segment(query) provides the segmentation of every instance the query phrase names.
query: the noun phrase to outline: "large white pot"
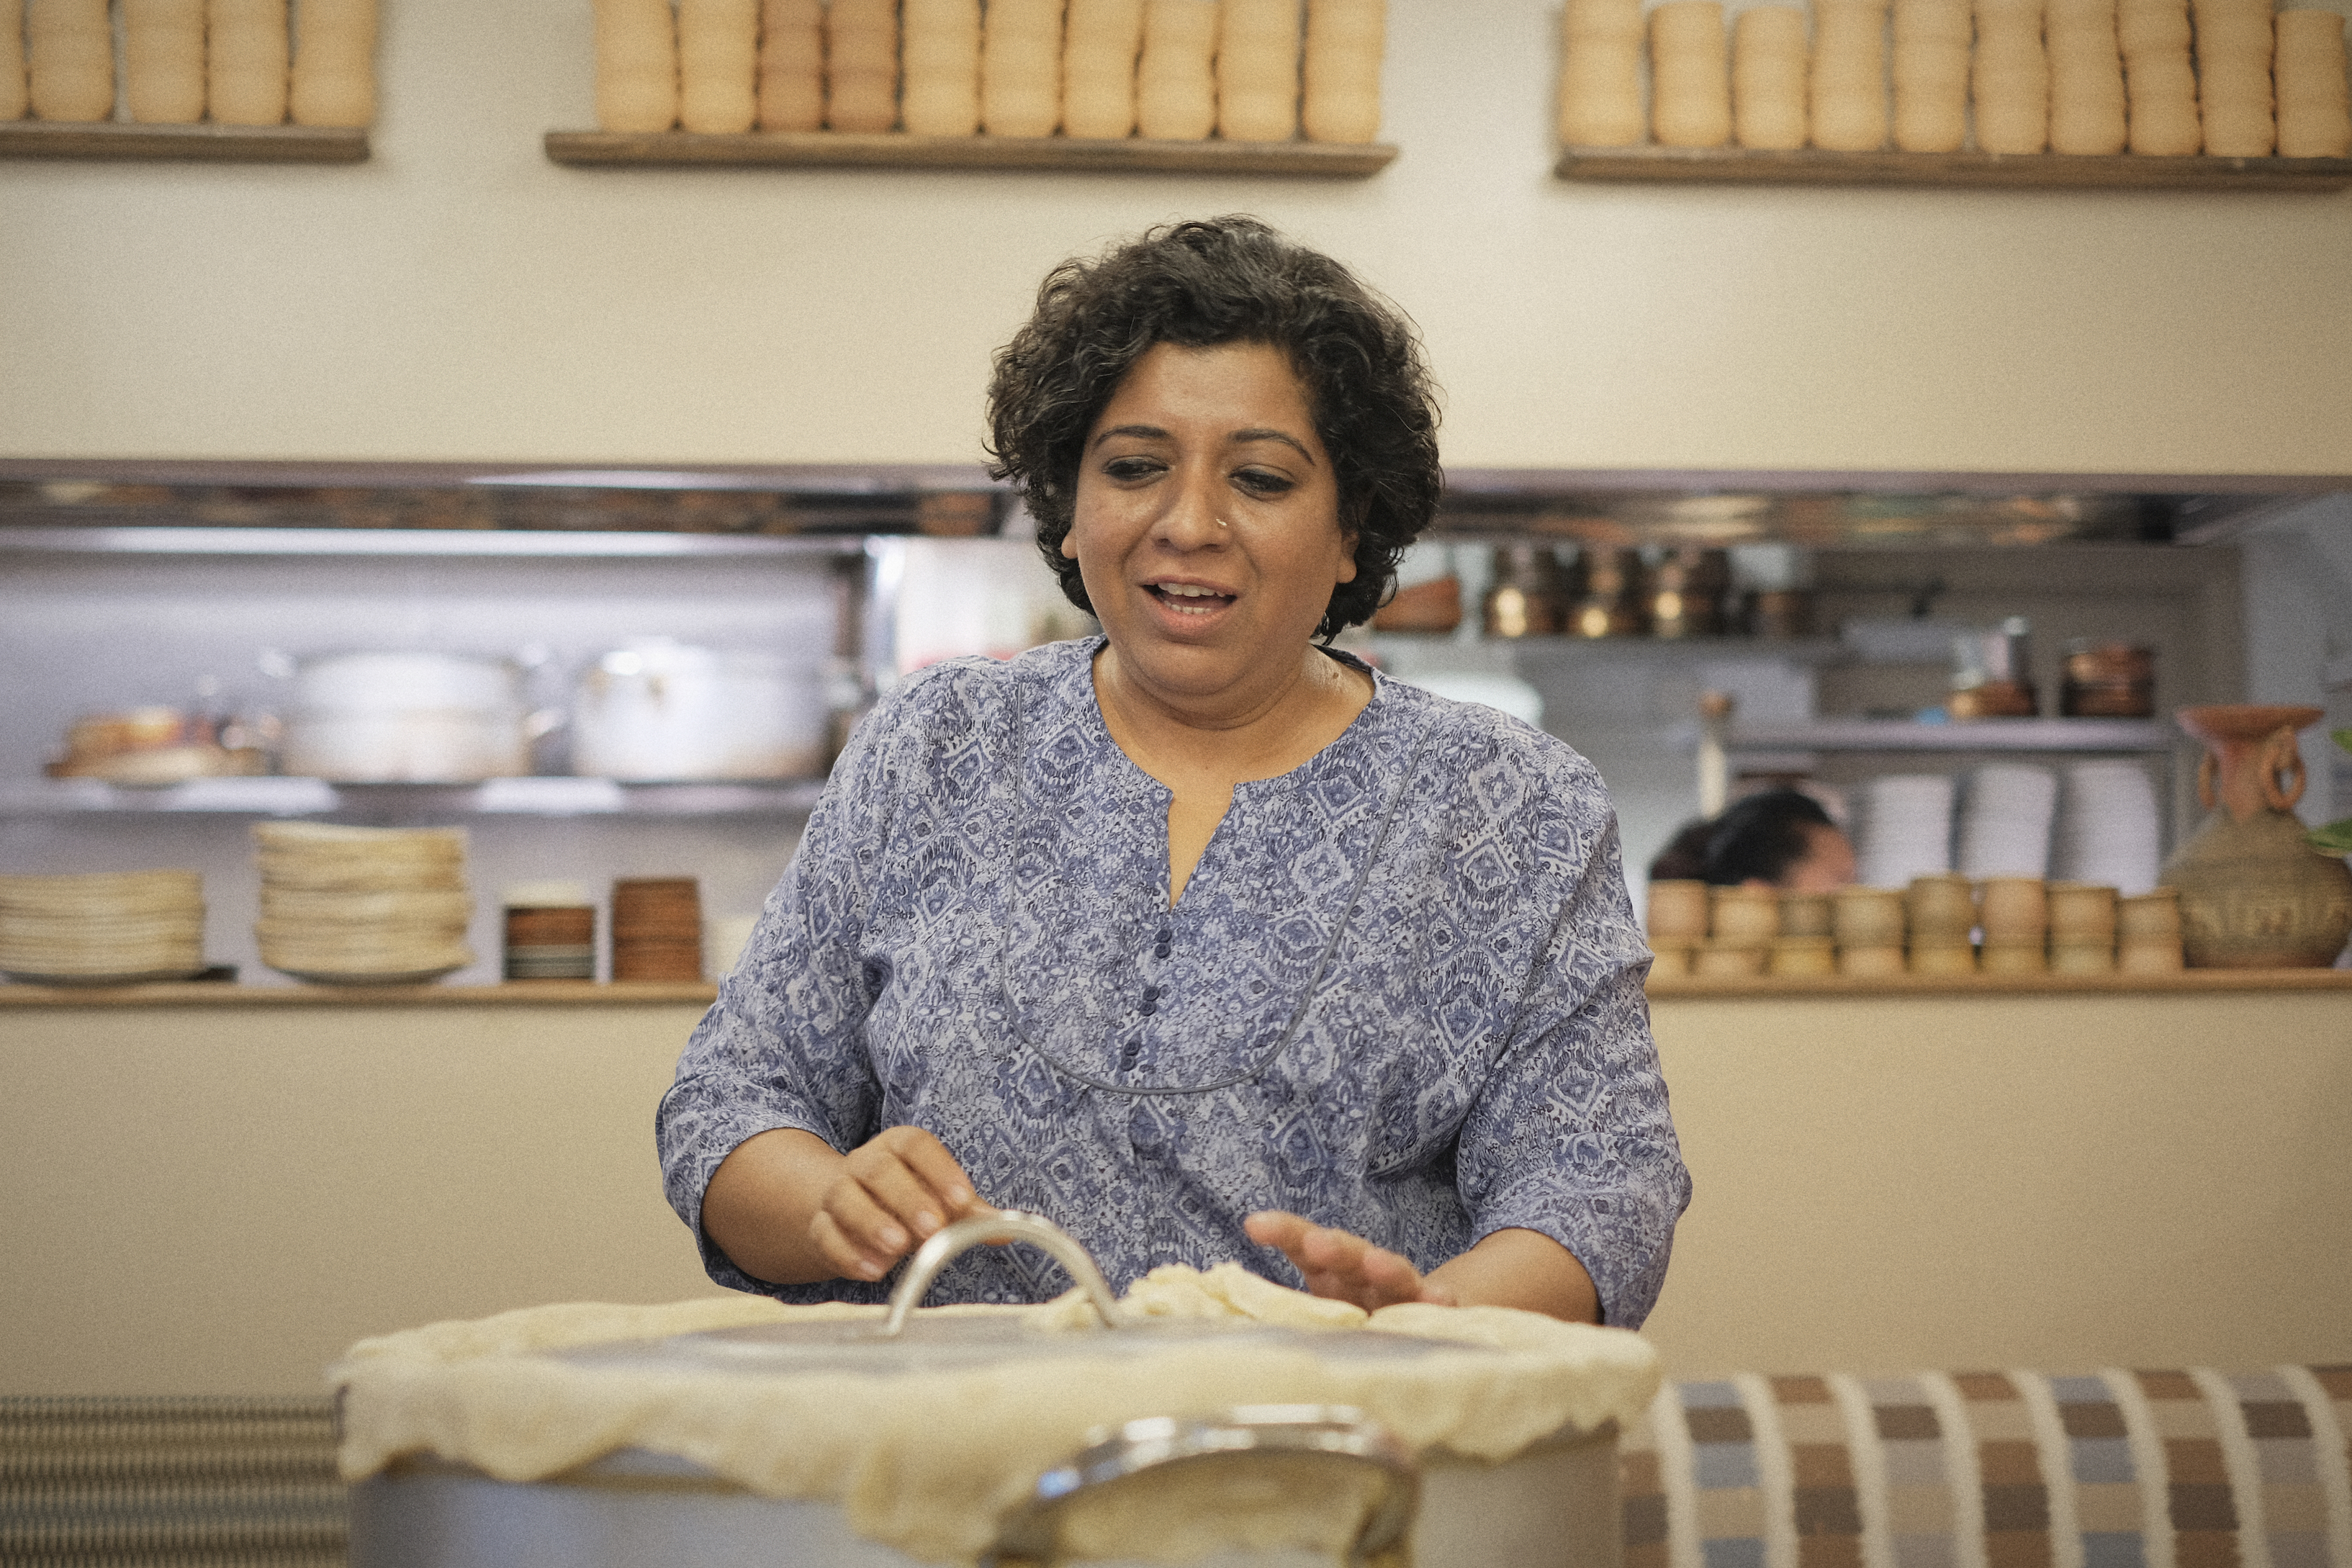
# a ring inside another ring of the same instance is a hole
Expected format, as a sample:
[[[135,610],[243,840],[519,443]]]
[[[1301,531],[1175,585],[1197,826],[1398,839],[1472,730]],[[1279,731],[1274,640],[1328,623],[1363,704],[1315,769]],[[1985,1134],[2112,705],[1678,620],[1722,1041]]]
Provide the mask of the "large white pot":
[[[524,709],[520,670],[506,660],[435,652],[353,652],[307,659],[298,668],[283,741],[282,771],[339,782],[465,783],[528,773],[530,743],[545,721]]]
[[[749,780],[813,776],[824,771],[827,719],[819,668],[760,650],[709,648],[660,638],[635,639],[602,656],[579,679],[572,711],[572,772],[627,781]]]

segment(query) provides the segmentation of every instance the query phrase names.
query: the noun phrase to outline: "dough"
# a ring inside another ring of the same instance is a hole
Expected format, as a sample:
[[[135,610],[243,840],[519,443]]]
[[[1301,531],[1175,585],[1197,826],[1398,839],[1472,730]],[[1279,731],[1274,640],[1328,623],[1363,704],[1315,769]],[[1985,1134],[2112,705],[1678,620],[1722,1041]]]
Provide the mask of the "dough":
[[[648,1307],[578,1303],[524,1310],[478,1321],[442,1323],[359,1342],[329,1374],[343,1394],[342,1475],[362,1480],[404,1454],[430,1453],[508,1481],[537,1481],[626,1447],[683,1458],[762,1495],[836,1500],[860,1534],[934,1562],[971,1562],[989,1543],[1001,1513],[1028,1495],[1039,1475],[1082,1448],[1095,1428],[1148,1415],[1205,1415],[1244,1404],[1352,1404],[1420,1453],[1502,1461],[1558,1431],[1633,1419],[1659,1386],[1657,1354],[1639,1335],[1501,1309],[1399,1305],[1375,1313],[1302,1296],[1226,1264],[1204,1273],[1174,1266],[1155,1270],[1129,1294],[1129,1308],[1143,1316],[1338,1332],[1391,1332],[1459,1345],[1409,1357],[1333,1358],[1265,1339],[1181,1338],[1149,1352],[1071,1356],[1049,1383],[1005,1365],[886,1377],[844,1371],[756,1377],[682,1359],[675,1368],[576,1365],[541,1352],[761,1324],[879,1320],[882,1308],[842,1305],[787,1307],[761,1297],[731,1296]],[[923,1316],[1013,1316],[1044,1333],[1101,1333],[1089,1309],[1066,1298],[1039,1308],[929,1308]],[[1283,1510],[1245,1532],[1286,1534],[1309,1526]],[[1162,1549],[1190,1552],[1194,1543],[1169,1538]]]

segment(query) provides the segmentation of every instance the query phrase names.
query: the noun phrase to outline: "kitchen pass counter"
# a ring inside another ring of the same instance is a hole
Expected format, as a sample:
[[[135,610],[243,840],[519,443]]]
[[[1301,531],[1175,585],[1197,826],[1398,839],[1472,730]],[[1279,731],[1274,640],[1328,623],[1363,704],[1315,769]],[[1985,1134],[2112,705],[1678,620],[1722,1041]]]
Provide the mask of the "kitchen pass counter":
[[[1827,990],[1828,982],[1677,983],[1651,1006],[1677,1128],[1697,1187],[1649,1334],[1679,1377],[1750,1367],[2229,1364],[2352,1360],[2352,980],[2309,971],[2283,981],[2193,974],[2120,991]],[[0,986],[0,1342],[17,1394],[301,1393],[358,1337],[557,1300],[656,1302],[711,1292],[688,1234],[662,1199],[652,1118],[711,987],[552,984],[362,993],[200,985],[105,996]]]

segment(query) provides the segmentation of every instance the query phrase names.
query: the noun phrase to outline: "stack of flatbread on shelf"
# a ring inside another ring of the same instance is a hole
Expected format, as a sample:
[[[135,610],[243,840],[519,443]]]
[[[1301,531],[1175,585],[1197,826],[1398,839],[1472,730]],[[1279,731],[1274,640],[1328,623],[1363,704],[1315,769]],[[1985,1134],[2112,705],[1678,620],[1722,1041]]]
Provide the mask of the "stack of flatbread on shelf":
[[[432,980],[474,962],[465,938],[473,910],[466,876],[467,843],[463,829],[382,829],[306,823],[264,823],[254,826],[261,880],[260,918],[255,929],[262,961],[271,968],[318,984],[401,984]]]
[[[189,869],[139,872],[0,877],[0,970],[15,980],[37,984],[113,984],[188,978],[203,970],[204,905],[200,873]]]

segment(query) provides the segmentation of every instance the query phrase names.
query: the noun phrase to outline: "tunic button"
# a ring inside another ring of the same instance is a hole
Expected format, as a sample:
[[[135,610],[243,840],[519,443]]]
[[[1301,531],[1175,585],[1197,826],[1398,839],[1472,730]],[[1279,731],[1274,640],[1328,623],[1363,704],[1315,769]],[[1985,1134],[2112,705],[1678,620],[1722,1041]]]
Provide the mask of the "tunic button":
[[[1147,1000],[1141,1004],[1139,1011],[1146,1016],[1155,1015],[1157,1010],[1156,1001]]]
[[[1143,990],[1142,998],[1145,1003],[1155,1003],[1161,994],[1160,988],[1154,985],[1148,985]]]
[[[1171,947],[1163,942],[1153,949],[1153,956],[1157,959],[1165,960],[1171,956]]]

